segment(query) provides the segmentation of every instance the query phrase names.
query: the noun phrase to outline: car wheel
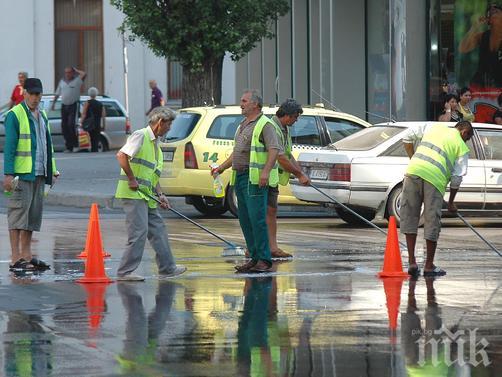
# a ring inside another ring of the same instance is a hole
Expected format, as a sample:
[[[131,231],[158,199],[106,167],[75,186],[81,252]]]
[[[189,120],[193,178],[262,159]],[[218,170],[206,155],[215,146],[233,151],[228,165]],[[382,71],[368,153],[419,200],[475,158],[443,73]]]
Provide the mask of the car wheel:
[[[392,216],[394,216],[396,220],[396,225],[400,227],[400,217],[401,201],[403,186],[399,185],[393,189],[388,197],[386,218],[388,219]],[[419,222],[419,226],[423,226],[424,222],[424,215],[423,217],[424,208],[422,204],[420,217]]]
[[[205,215],[214,216],[218,216],[223,214],[228,210],[224,205],[223,200],[211,197],[195,196],[192,199],[192,203],[195,208],[201,213]]]
[[[238,207],[236,194],[234,188],[234,186],[228,186],[226,197],[226,205],[229,211],[236,217],[238,217]]]
[[[367,223],[349,211],[342,207],[337,207],[336,210],[338,215],[342,220],[351,225],[367,225]],[[364,210],[355,210],[355,212],[367,220],[370,221],[374,219],[375,215],[374,211]]]
[[[98,145],[98,152],[105,152],[109,150],[108,144],[106,139],[104,136],[100,136],[99,138]]]

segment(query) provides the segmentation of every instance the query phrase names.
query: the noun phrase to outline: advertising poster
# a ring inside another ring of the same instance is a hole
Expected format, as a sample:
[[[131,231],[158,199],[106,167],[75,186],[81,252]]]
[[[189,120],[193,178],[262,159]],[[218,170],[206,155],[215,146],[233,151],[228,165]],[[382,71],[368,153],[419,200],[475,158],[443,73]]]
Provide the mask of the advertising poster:
[[[472,95],[471,109],[475,112],[475,121],[491,123],[495,112],[498,108],[497,98],[502,90],[502,0],[455,0],[454,23],[455,55],[455,70],[457,74],[457,82],[458,88],[465,87],[470,87]]]

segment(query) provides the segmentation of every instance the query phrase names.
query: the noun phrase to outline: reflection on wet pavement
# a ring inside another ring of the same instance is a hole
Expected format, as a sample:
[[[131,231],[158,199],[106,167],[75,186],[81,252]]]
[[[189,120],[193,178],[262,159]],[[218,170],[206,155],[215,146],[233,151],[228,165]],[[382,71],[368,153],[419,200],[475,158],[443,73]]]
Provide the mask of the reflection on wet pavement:
[[[33,250],[54,267],[45,273],[16,276],[7,273],[8,244],[2,243],[3,258],[0,291],[0,331],[4,352],[0,360],[0,375],[9,376],[430,376],[502,376],[502,296],[499,289],[499,263],[488,250],[469,255],[470,265],[463,261],[467,256],[454,249],[442,249],[440,257],[450,275],[437,279],[400,280],[397,284],[374,277],[382,264],[384,241],[376,243],[362,235],[356,244],[342,233],[315,223],[289,224],[280,241],[296,257],[291,261],[276,261],[273,274],[237,275],[232,268],[240,258],[221,258],[222,245],[176,221],[169,220],[172,246],[177,258],[190,269],[178,279],[158,280],[152,250],[146,251],[139,273],[147,277],[144,283],[120,282],[109,284],[76,284],[73,280],[82,275],[84,262],[76,258],[85,243],[86,219],[72,219],[63,224],[48,220]],[[121,220],[102,220],[104,244],[112,256],[106,263],[108,276],[114,277],[124,242]],[[233,242],[241,241],[235,220],[216,221],[206,220],[207,224]],[[0,236],[5,239],[5,225],[0,217]]]

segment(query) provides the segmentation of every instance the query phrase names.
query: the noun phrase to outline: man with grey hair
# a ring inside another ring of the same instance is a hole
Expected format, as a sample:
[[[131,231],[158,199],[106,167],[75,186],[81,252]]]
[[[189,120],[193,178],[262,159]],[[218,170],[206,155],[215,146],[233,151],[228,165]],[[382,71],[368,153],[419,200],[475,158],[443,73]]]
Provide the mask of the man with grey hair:
[[[303,112],[301,105],[295,99],[286,99],[280,106],[272,120],[276,126],[280,147],[278,154],[279,172],[279,184],[284,186],[289,184],[290,174],[292,174],[298,179],[300,184],[305,185],[310,185],[310,178],[304,174],[300,166],[292,154],[292,142],[291,135],[288,128],[292,126]],[[277,217],[278,199],[279,191],[278,187],[269,187],[267,213],[267,221],[271,253],[273,258],[292,258],[291,254],[285,252],[278,247],[277,240]]]
[[[172,277],[186,272],[186,266],[176,265],[170,249],[166,228],[162,218],[159,213],[156,202],[148,196],[157,194],[161,203],[161,207],[165,209],[170,207],[168,200],[162,193],[159,180],[163,164],[163,155],[159,145],[159,138],[168,132],[177,114],[166,106],[156,108],[149,114],[147,127],[134,132],[117,154],[117,159],[121,168],[121,172],[116,192],[115,197],[122,199],[123,207],[126,214],[126,224],[128,236],[128,242],[117,272],[118,280],[131,281],[143,281],[144,277],[134,273],[141,261],[147,237],[155,252],[159,275],[163,277]]]
[[[241,97],[240,104],[244,118],[236,133],[233,153],[221,165],[212,169],[211,174],[220,174],[226,169],[232,167],[232,176],[230,184],[234,186],[238,203],[238,216],[242,231],[244,235],[251,260],[244,264],[236,267],[237,272],[266,272],[271,270],[272,263],[266,219],[268,191],[270,186],[277,186],[279,179],[277,161],[277,155],[280,149],[276,127],[262,112],[262,98],[256,90],[246,90]]]
[[[22,71],[18,73],[18,82],[19,82],[14,88],[12,92],[10,101],[8,104],[8,110],[24,101],[24,83],[25,81],[28,77],[28,73],[23,71]]]

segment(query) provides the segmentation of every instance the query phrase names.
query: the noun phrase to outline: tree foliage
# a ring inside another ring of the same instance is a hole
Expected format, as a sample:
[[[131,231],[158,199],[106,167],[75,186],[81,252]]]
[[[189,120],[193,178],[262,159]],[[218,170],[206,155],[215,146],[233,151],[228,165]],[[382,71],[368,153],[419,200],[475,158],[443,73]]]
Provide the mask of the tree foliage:
[[[141,39],[157,56],[167,57],[179,61],[183,68],[195,71],[204,71],[208,64],[212,64],[229,52],[235,61],[251,50],[262,37],[271,38],[273,34],[271,26],[278,16],[286,14],[289,9],[289,0],[111,0],[111,3],[125,14],[125,19],[122,27]]]

